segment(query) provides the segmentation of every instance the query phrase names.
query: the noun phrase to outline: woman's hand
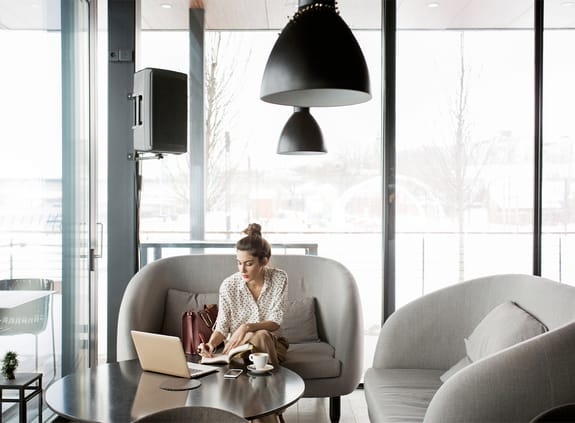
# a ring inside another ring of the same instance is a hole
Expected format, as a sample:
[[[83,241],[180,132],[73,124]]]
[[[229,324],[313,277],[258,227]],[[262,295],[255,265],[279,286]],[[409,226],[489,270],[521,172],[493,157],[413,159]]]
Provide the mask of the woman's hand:
[[[242,344],[246,334],[249,332],[249,328],[248,324],[241,324],[238,328],[232,335],[226,344],[223,353],[227,353],[233,348],[237,346]]]
[[[209,343],[201,343],[198,347],[198,352],[201,356],[206,357],[212,357],[215,348],[212,344],[208,342]]]

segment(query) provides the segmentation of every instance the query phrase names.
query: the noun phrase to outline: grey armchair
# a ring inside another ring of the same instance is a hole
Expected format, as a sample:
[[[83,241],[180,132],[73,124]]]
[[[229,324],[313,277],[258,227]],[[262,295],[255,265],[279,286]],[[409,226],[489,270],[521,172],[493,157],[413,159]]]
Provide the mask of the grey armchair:
[[[284,366],[298,373],[305,381],[304,397],[330,397],[330,419],[335,422],[340,418],[340,397],[352,392],[360,383],[363,346],[363,329],[360,299],[354,278],[342,264],[330,259],[314,256],[292,255],[273,255],[270,265],[285,270],[289,278],[288,296],[290,300],[314,298],[318,341],[291,343]],[[223,279],[236,271],[234,255],[188,255],[161,259],[146,265],[130,281],[123,296],[118,317],[117,352],[118,361],[136,358],[129,331],[136,330],[179,335],[179,317],[184,310],[169,301],[174,290],[187,292],[197,306],[216,301],[219,286]]]

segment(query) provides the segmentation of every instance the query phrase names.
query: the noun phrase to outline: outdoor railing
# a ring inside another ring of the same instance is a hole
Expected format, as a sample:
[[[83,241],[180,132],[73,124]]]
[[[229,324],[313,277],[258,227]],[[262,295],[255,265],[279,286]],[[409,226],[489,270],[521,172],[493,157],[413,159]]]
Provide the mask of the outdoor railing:
[[[156,260],[162,257],[164,249],[189,249],[191,253],[202,253],[207,249],[228,249],[235,250],[236,243],[225,241],[201,241],[162,242],[149,242],[140,244],[140,268],[144,266],[148,263],[150,250],[152,253],[152,259]],[[275,253],[279,249],[303,249],[306,255],[318,255],[318,243],[271,243]]]

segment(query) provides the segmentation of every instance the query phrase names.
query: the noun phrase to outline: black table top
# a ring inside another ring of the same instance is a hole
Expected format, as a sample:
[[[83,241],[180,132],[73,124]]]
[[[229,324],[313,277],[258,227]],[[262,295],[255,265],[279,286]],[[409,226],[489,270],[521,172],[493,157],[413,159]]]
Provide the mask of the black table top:
[[[280,410],[296,402],[303,394],[305,387],[303,379],[295,373],[285,368],[281,367],[269,375],[252,375],[245,372],[237,379],[223,379],[228,366],[221,366],[219,371],[199,378],[201,386],[195,389],[180,391],[169,391],[161,389],[160,385],[170,379],[182,379],[155,373],[142,371],[137,359],[116,363],[104,364],[91,369],[84,369],[56,381],[48,387],[45,393],[45,401],[53,411],[62,416],[75,420],[97,422],[128,422],[163,409],[186,406],[205,406],[227,410],[249,419],[260,417]]]

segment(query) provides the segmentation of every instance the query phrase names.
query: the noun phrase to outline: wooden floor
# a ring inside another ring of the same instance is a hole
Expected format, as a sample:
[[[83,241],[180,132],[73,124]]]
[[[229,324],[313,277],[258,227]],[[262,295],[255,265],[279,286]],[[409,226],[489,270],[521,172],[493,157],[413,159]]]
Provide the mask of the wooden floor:
[[[303,398],[285,411],[284,416],[286,423],[330,423],[329,414],[329,399]],[[368,423],[369,419],[363,389],[358,389],[352,393],[341,398],[341,416],[340,423]]]

